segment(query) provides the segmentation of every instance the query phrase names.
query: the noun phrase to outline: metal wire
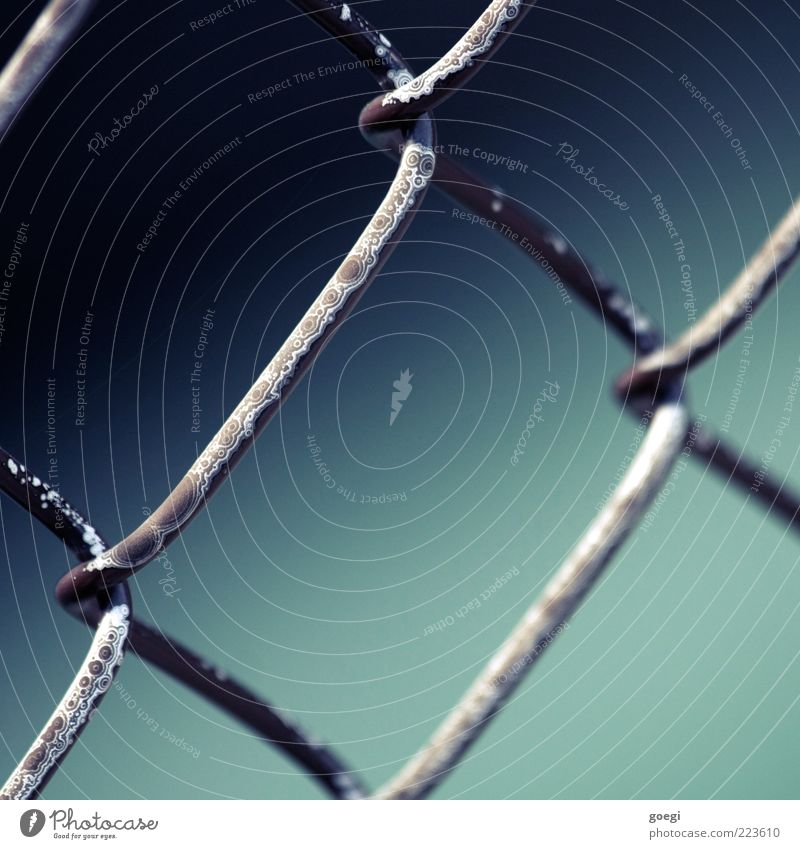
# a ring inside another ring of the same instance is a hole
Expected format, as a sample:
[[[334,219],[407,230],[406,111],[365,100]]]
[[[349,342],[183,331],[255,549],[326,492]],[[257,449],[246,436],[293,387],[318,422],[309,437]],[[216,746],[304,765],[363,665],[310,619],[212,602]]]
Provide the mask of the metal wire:
[[[112,681],[127,643],[139,657],[155,664],[242,721],[271,744],[278,746],[339,799],[366,795],[357,777],[327,748],[317,743],[262,699],[156,628],[132,619],[127,577],[151,562],[199,512],[254,441],[377,274],[409,224],[431,183],[464,205],[507,225],[506,232],[523,233],[576,296],[632,346],[635,366],[615,383],[616,395],[634,411],[652,412],[647,434],[622,481],[535,602],[428,743],[376,794],[376,798],[414,798],[426,795],[454,767],[577,608],[655,497],[686,439],[690,420],[682,387],[688,370],[716,349],[762,301],[800,251],[800,208],[795,204],[742,274],[689,332],[672,345],[626,291],[596,272],[586,260],[519,202],[446,157],[434,155],[434,123],[429,111],[463,86],[495,52],[534,4],[513,0],[494,0],[460,40],[440,59],[416,77],[397,49],[351,6],[321,0],[293,0],[295,5],[369,66],[384,92],[361,110],[360,125],[366,139],[398,158],[397,173],[385,198],[344,261],[232,414],[177,486],[139,528],[110,548],[75,508],[0,448],[0,488],[60,537],[82,561],[58,582],[57,597],[68,610],[95,629],[89,653],[65,696],[0,793],[0,798],[32,798],[39,794],[76,739]],[[0,132],[6,130],[66,47],[90,4],[79,0],[51,0],[0,77]],[[695,437],[693,456],[744,487],[752,481],[752,462],[708,432]],[[800,501],[772,476],[765,476],[758,497],[798,528]]]
[[[81,23],[94,4],[94,0],[51,0],[36,20],[23,41],[7,63],[0,76],[0,140],[4,136],[14,119],[25,106],[40,83],[47,75],[69,44]]]
[[[160,630],[131,617],[128,584],[123,582],[103,591],[81,607],[73,606],[72,613],[96,631],[87,656],[72,684],[38,737],[0,791],[0,799],[32,798],[38,795],[77,739],[90,713],[98,707],[122,660],[125,644],[138,656],[151,663],[236,717],[268,743],[275,745],[318,781],[336,798],[361,798],[365,793],[358,780],[333,752],[235,679]],[[0,489],[26,509],[81,559],[100,553],[107,548],[105,541],[76,508],[6,451],[0,448]]]

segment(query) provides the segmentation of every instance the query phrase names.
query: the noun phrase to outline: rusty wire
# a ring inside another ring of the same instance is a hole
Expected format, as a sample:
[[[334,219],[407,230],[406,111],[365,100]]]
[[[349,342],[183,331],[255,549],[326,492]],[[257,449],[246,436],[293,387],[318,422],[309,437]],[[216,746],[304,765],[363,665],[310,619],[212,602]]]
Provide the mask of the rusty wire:
[[[296,6],[369,66],[383,91],[361,111],[360,125],[365,138],[399,160],[396,175],[386,197],[357,242],[284,344],[184,478],[139,528],[110,548],[78,511],[4,450],[0,448],[0,488],[64,541],[81,562],[59,581],[56,595],[64,607],[96,630],[88,655],[56,710],[0,792],[1,799],[37,797],[68,752],[111,683],[127,646],[233,715],[283,751],[339,799],[368,795],[355,774],[329,749],[319,744],[266,702],[159,629],[132,618],[127,578],[153,560],[202,508],[275,413],[379,271],[410,222],[430,183],[475,211],[507,225],[506,232],[524,233],[573,293],[631,344],[635,365],[615,383],[616,396],[634,412],[646,411],[650,422],[647,434],[619,486],[576,544],[544,590],[427,744],[375,794],[375,798],[417,798],[428,794],[457,763],[569,619],[650,505],[686,442],[690,415],[683,388],[688,371],[721,346],[778,282],[800,252],[800,206],[794,204],[745,269],[691,330],[672,344],[626,291],[604,277],[522,204],[434,150],[433,108],[462,87],[493,54],[535,3],[516,0],[493,0],[478,20],[442,58],[416,76],[395,47],[351,6],[322,0],[292,0]],[[0,132],[8,128],[71,40],[91,3],[87,0],[51,0],[0,76]],[[734,448],[708,432],[695,436],[693,455],[732,481],[748,487],[753,466]],[[791,524],[798,525],[800,499],[781,485],[781,475],[765,475],[757,496]],[[58,525],[56,513],[68,521]]]

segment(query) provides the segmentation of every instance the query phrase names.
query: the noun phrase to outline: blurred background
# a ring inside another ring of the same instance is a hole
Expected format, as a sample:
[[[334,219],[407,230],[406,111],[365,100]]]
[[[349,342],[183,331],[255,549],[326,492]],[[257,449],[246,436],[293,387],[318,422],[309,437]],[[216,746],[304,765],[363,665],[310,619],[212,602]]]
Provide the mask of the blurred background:
[[[631,357],[616,335],[520,250],[484,226],[459,218],[459,207],[433,187],[402,244],[306,378],[210,505],[162,558],[132,580],[135,614],[181,639],[300,720],[377,788],[426,740],[543,586],[598,510],[635,450],[637,421],[617,407],[609,386]],[[3,382],[0,442],[87,514],[107,539],[118,540],[161,502],[250,385],[353,243],[393,178],[394,164],[361,139],[356,117],[376,89],[371,74],[289,4],[241,1],[210,25],[196,23],[219,8],[204,2],[143,2],[98,3],[75,43],[3,141],[0,246],[5,311],[0,346]],[[438,142],[457,159],[529,206],[644,305],[674,338],[703,313],[779,219],[800,187],[800,3],[544,0],[531,12],[491,63],[437,112]],[[461,765],[435,792],[439,798],[793,798],[798,788],[800,538],[744,494],[691,458],[561,635]],[[131,656],[96,716],[45,792],[47,798],[316,798],[317,786],[229,717]],[[61,545],[7,498],[0,501],[0,772],[9,773],[52,710],[86,652],[91,635],[55,604],[52,587],[73,561]],[[771,473],[800,489],[800,406],[786,403],[798,381],[800,276],[795,270],[738,335],[690,377],[692,408]],[[420,70],[442,54],[484,9],[482,0],[450,4],[375,1],[356,4]],[[0,50],[8,58],[43,4],[4,3]],[[620,197],[614,204],[579,174],[579,164]],[[390,424],[395,380],[412,386]],[[535,427],[522,435],[542,391],[550,388]]]

